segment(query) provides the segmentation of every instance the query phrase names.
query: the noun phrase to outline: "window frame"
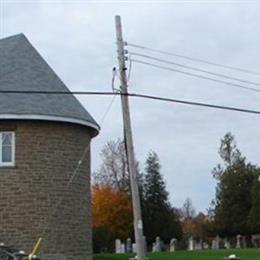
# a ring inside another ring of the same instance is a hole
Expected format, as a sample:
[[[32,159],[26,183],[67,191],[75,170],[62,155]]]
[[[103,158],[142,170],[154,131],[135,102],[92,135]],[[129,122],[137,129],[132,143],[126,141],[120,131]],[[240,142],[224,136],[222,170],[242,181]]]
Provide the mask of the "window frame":
[[[13,131],[0,131],[0,168],[5,167],[11,167],[15,166],[15,132]],[[11,134],[12,141],[11,148],[11,161],[9,162],[3,162],[2,159],[3,146],[2,141],[2,135],[5,134]]]

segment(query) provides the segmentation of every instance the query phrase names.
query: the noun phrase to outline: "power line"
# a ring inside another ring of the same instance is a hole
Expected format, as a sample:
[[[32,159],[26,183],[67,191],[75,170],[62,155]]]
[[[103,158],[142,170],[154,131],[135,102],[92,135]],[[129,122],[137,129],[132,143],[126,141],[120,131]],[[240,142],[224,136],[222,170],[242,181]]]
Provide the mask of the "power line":
[[[136,48],[137,48],[150,51],[155,52],[166,55],[168,55],[185,59],[197,62],[208,64],[214,66],[225,68],[242,72],[259,76],[260,74],[259,72],[257,72],[245,69],[227,65],[225,65],[209,61],[193,57],[183,55],[171,52],[165,51],[147,47],[145,46],[129,43],[127,41],[126,45]]]
[[[0,93],[21,94],[49,94],[66,95],[68,94],[73,95],[71,94],[80,95],[99,95],[103,96],[116,95],[127,95],[130,97],[144,98],[146,99],[176,103],[187,105],[197,106],[204,107],[209,107],[209,108],[225,110],[240,112],[254,114],[260,114],[260,111],[247,109],[240,108],[227,106],[217,105],[213,104],[196,102],[192,101],[188,101],[176,99],[161,97],[157,96],[147,95],[135,93],[127,93],[127,94],[111,92],[100,92],[84,91],[64,92],[60,91],[62,92],[54,91],[56,92],[48,91],[12,91],[13,90],[8,91],[4,91],[0,90]]]
[[[211,78],[206,76],[200,75],[185,71],[183,71],[168,67],[147,62],[135,59],[132,59],[133,62],[139,63],[145,65],[146,65],[157,68],[175,72],[190,76],[198,78],[204,79],[215,82],[238,88],[244,89],[256,92],[260,92],[260,89],[255,88],[251,87],[244,86],[239,84],[227,81]]]
[[[107,116],[110,110],[111,109],[116,97],[116,95],[114,95],[107,108],[102,118],[101,117],[100,125],[102,125],[104,123],[105,119]]]
[[[53,206],[50,213],[47,216],[47,223],[43,226],[39,229],[41,229],[39,235],[40,238],[44,238],[51,222],[52,218],[57,212],[58,209],[61,205],[64,199],[63,195]],[[86,155],[90,148],[90,142],[85,148],[79,160],[78,161],[76,166],[74,170],[71,175],[70,175],[65,187],[64,191],[69,189],[75,178],[84,160]],[[51,235],[50,233],[49,235]]]
[[[210,71],[198,68],[191,66],[181,64],[163,59],[152,56],[134,52],[128,52],[133,56],[137,56],[142,57],[160,62],[169,64],[184,68],[201,72],[215,76],[233,80],[257,86],[260,86],[260,83],[258,83],[242,79],[234,77],[219,73],[217,73]]]
[[[45,91],[23,90],[0,90],[0,94],[30,94],[34,95],[35,94],[42,95],[46,94],[47,95],[114,95],[118,93],[114,92],[104,92],[96,91],[98,92],[92,91]]]
[[[188,101],[176,99],[162,97],[147,95],[130,93],[127,95],[134,97],[144,98],[149,99],[161,101],[176,103],[182,104],[195,106],[206,107],[217,109],[234,111],[239,112],[249,113],[256,114],[260,114],[260,111],[246,109],[233,107],[218,105],[211,104],[207,103],[202,103],[198,102]]]

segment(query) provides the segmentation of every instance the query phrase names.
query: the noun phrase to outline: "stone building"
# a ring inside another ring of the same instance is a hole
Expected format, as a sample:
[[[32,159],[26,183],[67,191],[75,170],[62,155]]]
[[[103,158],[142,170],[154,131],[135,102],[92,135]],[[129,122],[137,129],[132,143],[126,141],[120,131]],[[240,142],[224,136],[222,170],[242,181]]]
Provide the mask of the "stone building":
[[[30,253],[39,236],[43,238],[39,252],[43,259],[59,259],[88,260],[92,259],[91,254],[90,171],[90,139],[98,134],[99,127],[95,121],[72,94],[48,94],[43,92],[49,91],[70,93],[68,89],[29,42],[23,34],[21,34],[0,40],[0,241]],[[10,90],[15,91],[33,91],[41,92],[40,94],[24,93],[3,93]],[[75,177],[70,186],[68,183],[73,173]]]

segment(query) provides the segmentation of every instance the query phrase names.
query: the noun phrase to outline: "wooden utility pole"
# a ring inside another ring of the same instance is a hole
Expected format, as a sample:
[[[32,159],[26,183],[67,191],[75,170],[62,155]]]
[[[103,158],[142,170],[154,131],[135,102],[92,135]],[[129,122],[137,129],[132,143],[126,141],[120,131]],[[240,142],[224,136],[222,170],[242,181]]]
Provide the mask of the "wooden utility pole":
[[[134,218],[134,223],[135,239],[137,250],[137,260],[145,260],[144,238],[143,233],[143,225],[141,212],[140,199],[139,193],[137,176],[135,164],[134,151],[133,141],[131,127],[128,96],[127,95],[127,82],[125,62],[125,56],[124,43],[122,34],[121,17],[116,15],[115,20],[116,27],[117,47],[119,67],[121,86],[121,99],[123,114],[124,129],[126,141],[126,147],[130,178],[131,186],[132,199]]]

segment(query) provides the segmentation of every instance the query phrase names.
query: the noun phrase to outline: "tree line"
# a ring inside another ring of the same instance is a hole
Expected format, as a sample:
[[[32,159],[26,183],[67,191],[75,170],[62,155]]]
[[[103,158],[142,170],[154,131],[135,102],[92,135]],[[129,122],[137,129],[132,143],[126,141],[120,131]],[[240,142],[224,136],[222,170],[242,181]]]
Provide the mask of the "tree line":
[[[189,237],[209,243],[211,238],[217,235],[224,237],[233,237],[239,234],[247,236],[260,233],[260,167],[248,162],[237,147],[235,139],[231,133],[227,133],[221,140],[218,152],[223,163],[218,165],[213,169],[212,174],[216,181],[216,194],[206,214],[201,212],[196,213],[190,198],[186,199],[182,208],[175,208],[170,203],[165,181],[161,172],[161,166],[158,155],[154,151],[148,152],[144,165],[144,169],[140,170],[140,164],[136,161],[136,168],[141,202],[144,227],[148,249],[158,235],[164,242],[169,242],[173,237],[179,240],[179,247],[187,247]],[[115,238],[125,240],[129,237],[134,239],[130,182],[126,153],[125,144],[121,139],[107,143],[101,151],[102,162],[99,169],[94,173],[92,183],[93,233],[93,244],[94,252],[113,251]]]
[[[95,252],[104,251],[112,251],[114,246],[114,242],[116,238],[125,240],[129,237],[133,239],[132,212],[130,182],[125,145],[123,141],[119,139],[117,140],[108,142],[104,147],[101,152],[102,163],[99,169],[94,173],[92,189],[93,225],[93,244]],[[136,167],[142,212],[144,231],[148,245],[150,245],[154,242],[156,235],[167,241],[171,239],[173,235],[179,240],[182,236],[182,230],[177,211],[172,206],[169,200],[169,195],[166,189],[166,184],[160,171],[161,167],[158,155],[152,151],[148,153],[143,171],[140,170],[139,163],[136,161]]]

